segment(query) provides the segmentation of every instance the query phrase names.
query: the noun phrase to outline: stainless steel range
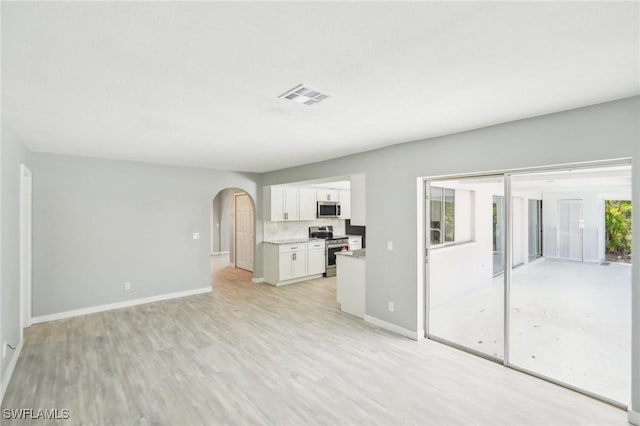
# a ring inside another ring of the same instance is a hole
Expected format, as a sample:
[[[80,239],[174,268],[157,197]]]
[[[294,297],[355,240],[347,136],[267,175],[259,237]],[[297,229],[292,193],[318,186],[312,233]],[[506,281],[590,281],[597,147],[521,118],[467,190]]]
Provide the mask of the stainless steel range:
[[[343,236],[341,237],[334,237],[333,232],[333,226],[315,226],[309,227],[309,237],[312,238],[326,239],[325,258],[326,273],[322,274],[326,277],[335,276],[336,274],[336,253],[342,251],[348,250],[348,238]]]

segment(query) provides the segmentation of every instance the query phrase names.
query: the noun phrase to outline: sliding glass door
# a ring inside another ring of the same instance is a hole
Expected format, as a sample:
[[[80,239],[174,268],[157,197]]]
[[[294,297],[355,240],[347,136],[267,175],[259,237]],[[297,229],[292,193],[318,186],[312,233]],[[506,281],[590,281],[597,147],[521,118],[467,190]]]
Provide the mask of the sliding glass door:
[[[631,199],[631,166],[579,169],[564,169],[516,175],[511,176],[511,191],[514,197],[520,195],[531,197],[527,217],[518,218],[514,209],[513,224],[520,219],[529,220],[529,257],[538,259],[512,271],[510,282],[509,341],[509,364],[563,384],[608,399],[621,405],[628,402],[630,394],[631,265],[605,262],[605,236],[607,229],[604,204],[606,197],[617,195]],[[540,250],[540,225],[543,216],[545,227],[545,239],[554,239],[556,243]],[[515,237],[522,230],[514,226],[510,233]]]
[[[630,394],[631,262],[631,168],[629,164],[616,164],[599,167],[589,166],[484,176],[428,180],[426,196],[426,237],[428,246],[427,287],[427,331],[428,337],[621,406],[627,404]],[[623,200],[611,205],[606,200]]]
[[[503,176],[487,176],[481,178],[429,181],[426,203],[430,258],[429,334],[431,338],[440,340],[493,359],[502,359],[504,344],[503,304],[504,284],[501,276],[495,277],[496,269],[502,270],[504,261],[504,189]]]

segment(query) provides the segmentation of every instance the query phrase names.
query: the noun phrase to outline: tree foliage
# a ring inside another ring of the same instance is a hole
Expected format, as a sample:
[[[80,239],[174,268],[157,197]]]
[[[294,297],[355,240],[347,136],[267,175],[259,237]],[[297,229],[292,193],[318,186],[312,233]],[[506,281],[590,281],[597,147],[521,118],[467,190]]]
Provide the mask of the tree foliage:
[[[606,242],[607,252],[612,254],[623,255],[631,254],[631,240],[632,236],[631,225],[632,210],[631,201],[610,200],[606,201],[605,208]]]

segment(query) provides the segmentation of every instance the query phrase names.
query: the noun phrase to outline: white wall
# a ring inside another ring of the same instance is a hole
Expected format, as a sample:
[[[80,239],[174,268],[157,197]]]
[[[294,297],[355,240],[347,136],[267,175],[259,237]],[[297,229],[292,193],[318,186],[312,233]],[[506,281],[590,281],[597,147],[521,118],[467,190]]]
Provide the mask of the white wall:
[[[1,263],[1,300],[0,313],[1,317],[0,340],[0,345],[9,344],[14,347],[18,346],[20,335],[20,237],[19,231],[20,217],[20,164],[25,164],[31,168],[31,160],[30,153],[3,118],[1,126],[1,171],[2,175],[1,186]],[[7,347],[7,356],[0,360],[1,376],[4,381],[8,380],[7,369],[15,353]],[[34,181],[40,178],[34,175]],[[33,208],[38,208],[35,202]]]

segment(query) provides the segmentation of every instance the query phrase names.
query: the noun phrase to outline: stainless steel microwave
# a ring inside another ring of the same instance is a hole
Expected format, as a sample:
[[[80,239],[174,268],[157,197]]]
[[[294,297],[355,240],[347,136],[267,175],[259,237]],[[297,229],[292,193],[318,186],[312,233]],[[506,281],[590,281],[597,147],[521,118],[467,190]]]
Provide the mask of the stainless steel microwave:
[[[335,201],[317,201],[317,218],[335,218],[340,217],[341,211],[340,203]]]

